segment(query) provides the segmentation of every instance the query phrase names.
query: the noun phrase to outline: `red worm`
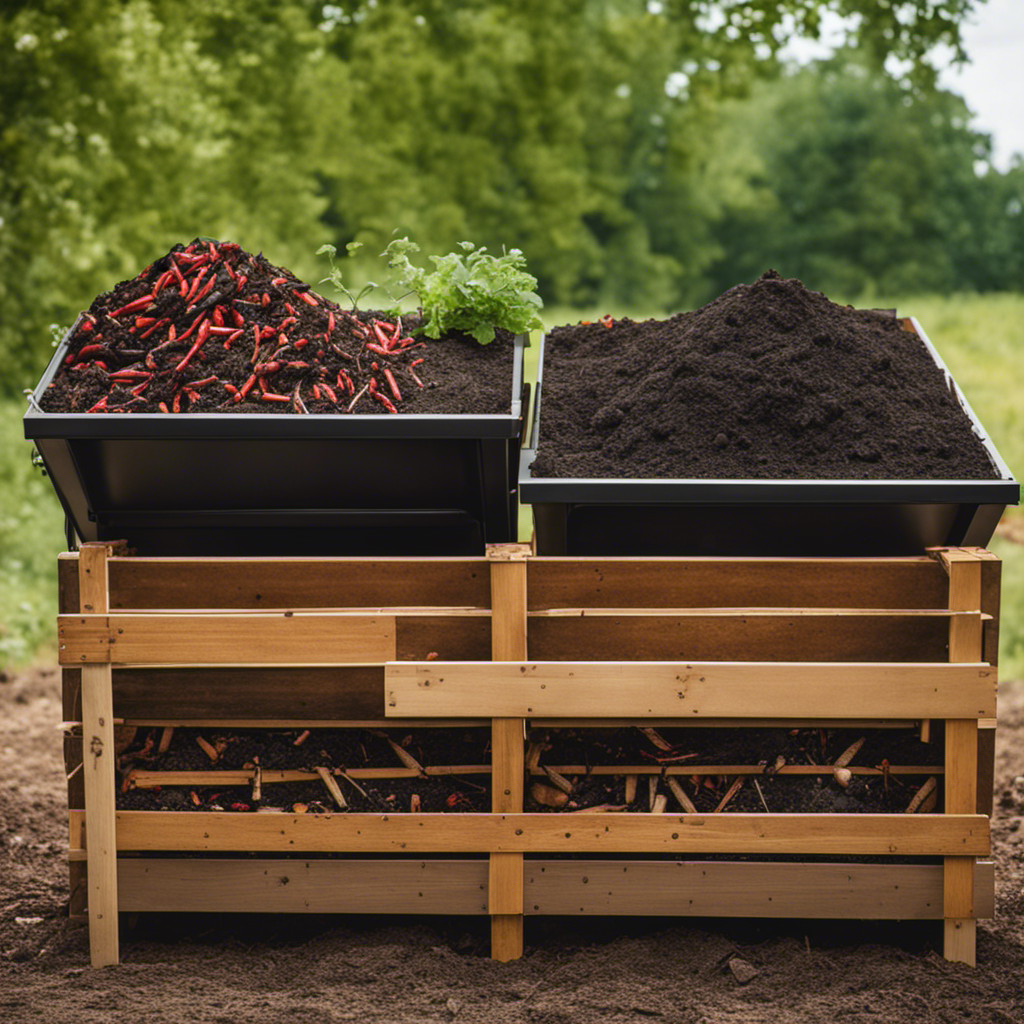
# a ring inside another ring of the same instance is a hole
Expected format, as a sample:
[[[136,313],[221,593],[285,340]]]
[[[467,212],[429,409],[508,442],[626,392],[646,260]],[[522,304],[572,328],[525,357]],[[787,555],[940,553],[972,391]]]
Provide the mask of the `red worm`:
[[[337,384],[339,388],[344,388],[350,396],[354,394],[354,386],[352,381],[344,370],[339,370],[337,376]]]
[[[325,383],[322,383],[318,386],[326,393],[332,404],[337,404],[337,398],[333,389]],[[317,390],[314,386],[314,392]]]
[[[92,321],[86,320],[81,325],[79,329],[79,333],[88,333],[94,330],[94,325]]]
[[[172,408],[174,413],[180,413],[181,409],[181,390],[178,390],[173,397]]]
[[[93,344],[85,346],[78,352],[77,356],[71,357],[75,359],[81,359],[84,357],[97,354],[105,351],[105,346],[97,344]]]
[[[292,401],[291,396],[283,395],[267,392],[260,396],[260,401],[277,402],[282,402],[287,403]]]
[[[107,396],[105,396],[93,406],[87,410],[87,413],[92,413],[107,409]]]
[[[383,374],[388,382],[391,392],[396,402],[402,402],[402,397],[396,381],[390,368],[386,367],[383,370]]]
[[[286,318],[281,322],[278,328],[280,330],[285,330],[289,326],[298,322],[298,318],[293,316]]]
[[[148,380],[154,375],[150,372],[135,370],[124,369],[116,371],[110,375],[110,379],[115,381]]]
[[[232,308],[231,311],[232,317],[236,327],[244,329],[245,323],[244,317],[236,309]]]
[[[276,286],[280,286],[287,283],[287,278],[283,277],[278,277],[271,280],[271,285]]]
[[[206,315],[207,314],[203,313],[196,318],[190,326],[177,340],[181,342],[185,341],[199,325],[205,321]]]
[[[416,383],[419,388],[425,387],[422,381],[415,372],[415,371],[408,367],[408,371],[410,375]]]
[[[196,390],[220,379],[214,375],[208,377],[201,380],[190,382],[188,386],[191,390]]]
[[[209,332],[211,335],[218,336],[216,335],[225,336],[236,333],[237,328],[220,325],[218,326],[211,326]]]
[[[162,326],[168,324],[169,320],[165,318],[157,321],[154,325],[139,335],[140,339],[144,339],[148,337]]]
[[[226,263],[224,265],[229,275],[233,280],[237,282],[237,274],[233,269],[230,264]]]
[[[243,385],[235,399],[237,401],[244,399],[255,384],[257,379],[256,374],[253,374]]]
[[[286,302],[284,304],[286,309],[291,316],[297,317],[297,313],[294,307],[290,303]]]
[[[222,306],[218,305],[213,309],[212,318],[213,324],[217,327],[224,327],[224,319]]]
[[[151,382],[150,380],[146,380],[131,390],[131,394],[136,397],[141,396],[142,392],[148,387]]]
[[[194,279],[190,290],[186,297],[186,304],[191,304],[194,300],[202,281],[210,268],[208,267],[202,267]]]
[[[187,285],[177,263],[172,260],[171,265],[171,271],[176,278],[179,285],[179,296],[184,297],[187,292]]]
[[[384,395],[378,391],[372,391],[372,396],[383,405],[389,413],[397,413],[397,409],[391,401]]]
[[[244,330],[239,329],[232,332],[224,341],[223,346],[225,349],[229,349],[234,342],[244,334]]]
[[[262,293],[261,303],[264,308],[270,304],[270,297],[267,292]]]
[[[113,318],[128,313],[135,312],[144,308],[150,304],[155,298],[154,294],[149,294],[133,301],[107,315]]]
[[[153,288],[154,294],[164,289],[174,276],[172,270],[167,270],[158,278]]]
[[[293,294],[301,301],[305,302],[306,304],[317,308],[320,304],[310,295],[306,292],[297,292],[293,290]]]
[[[257,359],[261,340],[261,331],[257,324],[253,326],[254,340],[255,341],[253,354],[251,358],[251,363],[254,365]]]
[[[381,327],[378,321],[374,320],[373,323],[373,332],[384,349],[388,351],[392,339],[387,336]]]
[[[229,383],[223,382],[226,390],[234,397],[236,401],[239,400],[240,393],[239,390]]]
[[[134,324],[135,328],[145,327],[157,322],[157,318],[151,317],[136,317]]]
[[[165,402],[161,401],[158,405],[159,409],[164,413],[169,413],[169,410]]]
[[[195,295],[194,299],[188,300],[186,301],[194,305],[204,298],[211,292],[216,281],[216,276],[211,276],[205,286]]]
[[[208,337],[209,329],[208,323],[204,321],[198,332],[197,339],[186,355],[175,368],[175,372],[179,373],[184,369],[195,354],[202,346]]]
[[[393,354],[388,349],[370,342],[368,342],[365,347],[370,351],[386,356]]]
[[[328,311],[328,334],[333,333],[335,326],[335,319],[333,311]]]
[[[295,349],[301,349],[305,347],[310,341],[306,338],[299,338],[294,344]]]

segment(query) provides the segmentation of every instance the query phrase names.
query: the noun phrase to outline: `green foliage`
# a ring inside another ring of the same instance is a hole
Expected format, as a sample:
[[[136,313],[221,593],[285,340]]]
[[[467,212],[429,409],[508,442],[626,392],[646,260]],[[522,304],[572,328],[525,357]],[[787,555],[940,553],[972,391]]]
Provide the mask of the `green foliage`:
[[[399,284],[418,294],[427,321],[423,329],[427,336],[436,338],[453,329],[471,334],[479,343],[486,344],[493,340],[495,326],[518,333],[544,328],[538,312],[543,303],[534,290],[537,280],[525,270],[526,262],[521,250],[513,249],[496,258],[467,240],[457,244],[462,251],[428,257],[435,267],[432,273],[416,267],[408,258],[408,253],[420,251],[407,237],[390,242],[385,251]]]
[[[316,251],[316,255],[327,254],[331,265],[331,270],[327,277],[321,280],[321,284],[328,282],[348,297],[352,304],[353,311],[358,308],[358,302],[367,294],[380,287],[376,282],[369,281],[354,295],[343,282],[342,272],[335,262],[337,248],[332,244],[326,243]],[[350,257],[363,245],[359,242],[349,242],[346,248]]]
[[[1003,176],[988,166],[990,139],[969,127],[969,113],[961,98],[943,90],[919,91],[878,73],[859,55],[844,53],[765,84],[750,101],[734,105],[726,118],[708,172],[715,181],[730,183],[715,232],[723,251],[711,271],[711,295],[771,267],[823,291],[851,295],[879,292],[1019,289],[1024,258],[1024,167]]]

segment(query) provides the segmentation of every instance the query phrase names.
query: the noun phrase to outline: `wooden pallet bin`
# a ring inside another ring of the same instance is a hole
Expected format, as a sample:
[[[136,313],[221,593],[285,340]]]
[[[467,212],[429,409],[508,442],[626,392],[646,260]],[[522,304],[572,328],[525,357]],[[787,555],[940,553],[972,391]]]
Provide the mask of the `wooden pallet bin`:
[[[983,549],[941,549],[917,557],[875,559],[557,558],[532,556],[525,545],[496,545],[480,558],[136,558],[101,543],[60,558],[60,645],[66,722],[65,757],[69,775],[71,913],[88,913],[93,964],[118,962],[118,911],[217,911],[490,914],[493,957],[505,960],[521,955],[524,914],[595,914],[934,919],[944,921],[946,957],[974,963],[975,921],[994,912],[994,872],[989,860],[1000,563]],[[526,723],[552,727],[620,724],[868,727],[919,723],[945,745],[943,814],[524,814],[525,744]],[[445,724],[490,724],[492,814],[300,814],[116,811],[114,758],[116,726],[333,727]],[[883,856],[885,863],[698,859],[706,855]]]

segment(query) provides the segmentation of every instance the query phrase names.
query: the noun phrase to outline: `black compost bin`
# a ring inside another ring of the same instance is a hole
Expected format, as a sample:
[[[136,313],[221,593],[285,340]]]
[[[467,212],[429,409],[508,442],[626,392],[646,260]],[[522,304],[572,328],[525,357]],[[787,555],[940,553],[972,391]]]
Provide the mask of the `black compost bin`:
[[[508,415],[70,414],[41,412],[37,402],[61,364],[72,328],[47,368],[24,420],[25,436],[36,443],[70,524],[81,540],[125,539],[143,555],[259,554],[390,555],[451,555],[483,553],[485,544],[517,540],[517,457],[522,433],[526,391],[522,373],[526,335],[516,336]]]
[[[1019,502],[1019,486],[987,435],[939,355],[914,317],[908,320],[944,373],[985,447],[999,479],[983,480],[820,480],[536,478],[529,473],[538,447],[544,351],[542,340],[530,445],[521,455],[519,475],[520,500],[533,506],[538,554],[567,555],[873,556],[915,554],[930,546],[986,545],[1005,507]]]

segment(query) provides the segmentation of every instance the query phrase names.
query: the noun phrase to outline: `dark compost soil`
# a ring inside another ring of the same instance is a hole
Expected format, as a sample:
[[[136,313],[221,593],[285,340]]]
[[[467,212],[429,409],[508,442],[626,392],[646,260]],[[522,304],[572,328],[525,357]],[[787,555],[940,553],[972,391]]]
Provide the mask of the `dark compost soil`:
[[[481,918],[152,914],[124,924],[120,967],[90,970],[86,927],[68,919],[66,784],[59,741],[60,677],[55,667],[14,676],[0,672],[0,741],[5,769],[0,780],[0,1015],[6,1024],[181,1024],[248,1024],[434,1021],[577,1024],[651,1021],[756,1024],[887,1021],[896,1024],[1024,1021],[1024,775],[1024,683],[1001,682],[993,840],[997,882],[996,917],[978,924],[978,968],[944,962],[939,955],[941,926],[934,922],[772,921],[632,918],[526,918],[527,955],[509,964],[486,958],[489,923]]]
[[[609,320],[555,328],[545,336],[540,442],[534,477],[778,479],[992,479],[998,476],[972,425],[925,346],[890,313],[841,306],[770,270],[754,283],[737,285],[701,309],[657,321]]]
[[[224,412],[497,414],[510,412],[513,335],[499,328],[494,341],[484,346],[457,331],[436,340],[413,334],[422,324],[422,316],[389,317],[381,312],[344,310],[286,270],[229,242],[178,245],[139,274],[96,298],[69,338],[68,351],[57,374],[39,400],[45,412],[207,413]]]

